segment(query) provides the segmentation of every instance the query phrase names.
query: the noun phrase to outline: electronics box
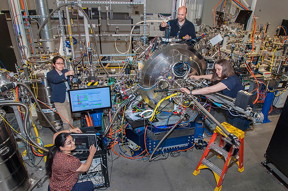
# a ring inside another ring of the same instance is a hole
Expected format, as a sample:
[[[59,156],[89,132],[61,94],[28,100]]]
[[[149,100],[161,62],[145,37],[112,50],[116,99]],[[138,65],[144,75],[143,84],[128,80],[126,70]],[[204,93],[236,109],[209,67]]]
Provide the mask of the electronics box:
[[[167,153],[175,151],[188,149],[194,145],[194,139],[202,139],[204,130],[202,123],[192,122],[194,123],[188,123],[182,127],[180,126],[174,129],[174,130],[160,146],[158,150],[154,154],[160,154]],[[165,135],[173,126],[165,126],[153,127],[149,126],[147,130],[146,142],[146,146],[150,155],[157,145]],[[132,129],[126,129],[126,135],[129,140],[133,141],[136,145],[140,146],[140,149],[136,151],[132,150],[132,156],[135,156],[141,153],[145,148],[145,143],[144,138],[145,128],[143,127]]]
[[[90,145],[94,144],[96,146],[97,150],[93,158],[93,160],[88,172],[84,173],[79,176],[78,182],[91,181],[94,185],[95,188],[101,188],[106,187],[106,188],[110,186],[109,178],[108,174],[107,157],[107,149],[104,147],[102,142],[100,138],[94,134],[71,134],[75,141],[76,148],[72,153],[72,155],[78,158],[82,163],[86,161],[89,155],[89,151]]]
[[[251,93],[241,90],[237,93],[237,96],[235,102],[235,106],[237,106],[245,110],[248,106],[252,107],[253,105],[253,100],[254,96]]]

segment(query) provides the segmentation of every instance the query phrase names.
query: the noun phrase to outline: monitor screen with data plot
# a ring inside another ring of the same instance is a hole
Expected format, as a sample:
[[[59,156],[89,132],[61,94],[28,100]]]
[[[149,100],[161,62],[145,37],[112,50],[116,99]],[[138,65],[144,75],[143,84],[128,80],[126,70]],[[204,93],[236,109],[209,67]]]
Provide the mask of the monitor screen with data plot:
[[[68,91],[71,110],[73,112],[91,111],[108,108],[111,108],[112,105],[111,100],[111,91],[109,86],[104,86],[106,87],[100,87],[81,89],[70,90]]]

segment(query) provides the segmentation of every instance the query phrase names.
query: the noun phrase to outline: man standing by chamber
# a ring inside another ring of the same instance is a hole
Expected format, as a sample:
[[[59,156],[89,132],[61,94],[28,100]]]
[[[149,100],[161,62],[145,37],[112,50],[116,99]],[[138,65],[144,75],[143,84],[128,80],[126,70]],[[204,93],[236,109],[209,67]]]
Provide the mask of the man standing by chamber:
[[[168,27],[171,27],[170,32],[170,37],[174,37],[186,40],[194,39],[196,38],[195,29],[195,28],[192,22],[191,22],[186,19],[187,12],[187,8],[186,6],[182,6],[178,8],[178,10],[177,19],[171,20],[170,19],[167,23],[163,21],[160,26],[160,30],[163,31]]]

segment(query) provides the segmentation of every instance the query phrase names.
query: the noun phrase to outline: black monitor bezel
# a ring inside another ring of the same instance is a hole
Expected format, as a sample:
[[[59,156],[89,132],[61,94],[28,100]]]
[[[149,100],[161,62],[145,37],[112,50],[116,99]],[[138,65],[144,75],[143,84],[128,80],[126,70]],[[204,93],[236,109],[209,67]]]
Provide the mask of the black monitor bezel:
[[[235,20],[235,23],[239,23],[244,25],[244,29],[246,29],[248,22],[253,12],[254,11],[248,10],[240,10],[240,11],[237,16]]]
[[[70,109],[72,113],[82,112],[91,111],[95,111],[99,110],[108,109],[112,107],[111,92],[111,87],[109,86],[101,86],[103,87],[98,87],[84,88],[76,89],[68,90]],[[109,89],[110,99],[109,98],[110,102],[109,107],[104,107],[92,109],[77,111],[73,111],[71,99],[71,95],[70,92],[85,90],[94,89],[104,89],[102,88],[107,88]]]

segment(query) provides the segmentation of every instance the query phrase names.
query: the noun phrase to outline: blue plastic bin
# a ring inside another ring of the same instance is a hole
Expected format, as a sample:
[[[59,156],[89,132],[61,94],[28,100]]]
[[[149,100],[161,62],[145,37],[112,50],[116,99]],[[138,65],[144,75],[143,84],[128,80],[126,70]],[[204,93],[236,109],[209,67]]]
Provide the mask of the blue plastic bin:
[[[93,122],[93,126],[102,126],[102,122],[103,110],[99,110],[101,111],[96,111],[90,112],[90,116],[91,116]]]

